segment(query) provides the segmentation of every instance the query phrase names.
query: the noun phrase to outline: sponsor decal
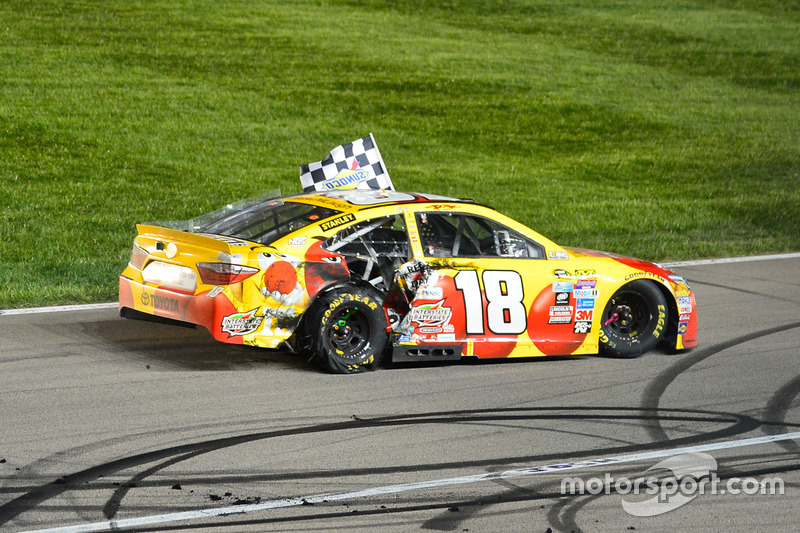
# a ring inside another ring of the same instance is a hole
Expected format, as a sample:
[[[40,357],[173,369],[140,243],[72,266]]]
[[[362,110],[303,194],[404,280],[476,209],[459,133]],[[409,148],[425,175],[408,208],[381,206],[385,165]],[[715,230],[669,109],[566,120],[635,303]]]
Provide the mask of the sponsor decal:
[[[415,297],[421,299],[443,299],[443,289],[440,287],[427,287],[423,286],[418,289]]]
[[[325,190],[346,189],[354,189],[361,183],[370,180],[373,176],[365,169],[358,169],[344,170],[331,179],[325,181],[320,184]]]
[[[551,316],[548,321],[548,324],[569,324],[573,321],[571,316],[562,316],[564,317],[558,316]]]
[[[577,289],[573,291],[573,295],[576,299],[591,298],[597,298],[599,295],[599,291],[596,289]]]
[[[691,297],[685,296],[687,297],[679,297],[678,300],[679,306],[679,310],[680,314],[687,314],[692,312],[692,304]]]
[[[293,307],[263,307],[263,310],[262,310],[264,317],[274,317],[281,321],[287,321],[293,319],[297,317],[297,310]]]
[[[552,251],[548,253],[548,258],[552,260],[568,260],[570,255],[566,252],[562,252]]]
[[[206,297],[210,298],[214,298],[215,297],[224,291],[224,287],[220,286],[215,286],[212,290],[207,293]]]
[[[225,243],[234,246],[249,246],[253,243],[230,237],[220,235],[204,233],[200,233],[200,235],[214,239]]]
[[[689,322],[687,321],[683,321],[678,323],[678,335],[685,335],[688,330]]]
[[[691,315],[689,314],[681,314],[679,318],[680,321],[689,321]]]
[[[576,302],[576,308],[579,309],[594,309],[595,305],[595,300],[593,299],[578,299]]]
[[[585,334],[589,332],[591,328],[591,322],[580,321],[576,321],[574,325],[574,333],[579,334]]]
[[[560,292],[572,292],[574,288],[574,284],[571,282],[554,282],[552,285],[552,290],[557,293]]]
[[[141,303],[145,306],[151,307],[154,309],[172,312],[180,312],[179,302],[175,299],[160,296],[156,294],[152,294],[145,292],[143,292],[140,298]]]
[[[305,247],[307,238],[305,237],[293,237],[295,238],[290,238],[287,243],[288,248],[289,247]]]
[[[561,306],[568,305],[570,301],[570,292],[557,292],[555,295],[555,306]]]
[[[441,334],[437,336],[437,340],[443,342],[455,342],[455,334]]]
[[[224,317],[222,321],[222,331],[229,334],[229,337],[246,335],[255,331],[260,327],[264,319],[264,316],[256,316],[257,308],[247,312],[241,313],[237,313]]]
[[[597,280],[593,279],[581,279],[575,282],[576,288],[583,289],[591,289],[596,287]]]
[[[560,316],[567,316],[571,317],[573,313],[573,306],[551,306],[550,309],[550,313],[549,313],[551,317]]]
[[[413,307],[409,313],[409,321],[417,323],[420,327],[424,326],[428,328],[442,326],[450,321],[451,315],[451,308],[443,306],[444,299],[432,304],[427,304]]]
[[[631,274],[630,274],[625,277],[625,281],[629,281],[635,279],[646,277],[647,278],[655,279],[665,284],[666,284],[666,280],[661,276],[657,274],[650,272],[636,272]]]
[[[430,208],[437,211],[442,210],[452,210],[456,208],[457,207],[456,205],[448,204],[435,204],[429,207],[432,207]]]
[[[578,309],[575,314],[575,320],[583,322],[591,322],[593,319],[593,309]]]
[[[354,214],[350,213],[345,214],[328,221],[321,224],[320,225],[321,230],[324,231],[331,229],[355,220],[356,218]]]

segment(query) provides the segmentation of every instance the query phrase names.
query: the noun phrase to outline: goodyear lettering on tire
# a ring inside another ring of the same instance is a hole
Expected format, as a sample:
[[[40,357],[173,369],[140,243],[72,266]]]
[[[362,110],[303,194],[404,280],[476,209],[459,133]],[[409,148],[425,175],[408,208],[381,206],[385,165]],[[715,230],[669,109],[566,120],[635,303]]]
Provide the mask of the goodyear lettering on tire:
[[[666,313],[664,305],[658,305],[659,316],[656,327],[652,335],[660,339],[660,337],[666,324]]]

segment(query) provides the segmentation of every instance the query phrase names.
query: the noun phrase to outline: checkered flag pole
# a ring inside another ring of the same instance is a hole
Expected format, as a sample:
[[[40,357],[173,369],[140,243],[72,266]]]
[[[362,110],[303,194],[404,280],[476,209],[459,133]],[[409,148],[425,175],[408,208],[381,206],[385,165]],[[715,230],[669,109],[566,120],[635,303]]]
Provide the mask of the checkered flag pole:
[[[350,171],[364,170],[369,175],[369,179],[359,182],[356,188],[361,189],[383,189],[394,190],[387,170],[372,133],[356,141],[335,147],[322,161],[300,165],[300,180],[305,192],[317,190],[327,190],[340,187],[326,187],[323,183],[335,179],[343,171],[352,170]]]

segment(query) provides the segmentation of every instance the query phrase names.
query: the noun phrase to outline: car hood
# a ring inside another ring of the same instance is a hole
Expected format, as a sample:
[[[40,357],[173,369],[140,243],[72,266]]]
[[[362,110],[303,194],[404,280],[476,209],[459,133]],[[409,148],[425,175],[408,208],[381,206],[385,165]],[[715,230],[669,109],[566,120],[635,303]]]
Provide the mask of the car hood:
[[[666,269],[655,263],[635,258],[613,253],[587,249],[571,247],[563,247],[574,256],[595,257],[603,257],[615,260],[628,266],[653,273],[662,276],[667,277],[675,273]]]

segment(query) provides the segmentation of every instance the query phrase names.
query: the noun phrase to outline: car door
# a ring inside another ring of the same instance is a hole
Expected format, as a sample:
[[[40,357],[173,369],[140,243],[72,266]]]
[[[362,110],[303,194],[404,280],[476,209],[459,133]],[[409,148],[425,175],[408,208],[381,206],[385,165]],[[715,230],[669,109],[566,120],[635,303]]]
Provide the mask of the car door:
[[[564,252],[553,253],[550,260],[544,245],[489,216],[452,210],[421,210],[414,213],[411,239],[415,254],[415,276],[411,279],[413,295],[406,325],[411,340],[418,344],[454,343],[462,345],[462,354],[489,358],[500,357],[564,354],[572,353],[583,343],[585,325],[577,326],[575,320],[574,282],[562,276],[568,254]]]

